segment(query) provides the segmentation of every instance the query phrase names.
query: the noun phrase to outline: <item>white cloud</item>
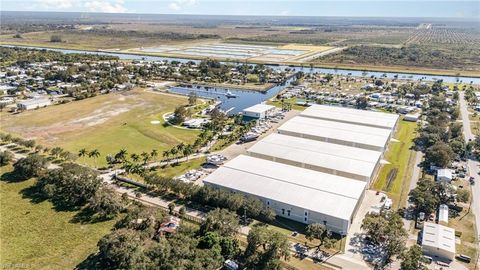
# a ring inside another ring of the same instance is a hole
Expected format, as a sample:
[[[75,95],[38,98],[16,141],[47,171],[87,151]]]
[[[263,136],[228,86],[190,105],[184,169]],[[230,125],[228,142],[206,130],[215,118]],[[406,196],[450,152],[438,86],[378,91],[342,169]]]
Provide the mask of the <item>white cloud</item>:
[[[57,9],[67,9],[73,7],[75,3],[75,0],[37,0],[36,2],[43,6],[43,7]]]
[[[195,0],[174,0],[167,6],[171,9],[177,11],[190,6],[195,5],[197,1]]]
[[[93,1],[87,1],[84,3],[84,7],[88,9],[88,11],[93,12],[114,13],[124,13],[128,11],[124,6],[124,1],[122,0],[111,1],[109,0],[95,0]]]

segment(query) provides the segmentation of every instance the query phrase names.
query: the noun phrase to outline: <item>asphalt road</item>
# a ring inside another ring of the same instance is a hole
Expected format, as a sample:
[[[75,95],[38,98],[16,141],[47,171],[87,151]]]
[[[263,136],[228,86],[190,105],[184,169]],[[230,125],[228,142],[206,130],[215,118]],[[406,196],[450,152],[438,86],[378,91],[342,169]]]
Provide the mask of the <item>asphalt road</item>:
[[[476,184],[471,186],[473,199],[472,204],[472,209],[475,216],[476,230],[478,235],[477,239],[480,239],[480,184],[479,168],[480,164],[477,160],[468,159],[467,163],[468,169],[468,177],[473,176],[475,179]],[[462,90],[459,95],[459,101],[464,133],[464,138],[466,142],[476,139],[471,130],[470,122],[469,118],[468,105],[464,98],[464,93]]]

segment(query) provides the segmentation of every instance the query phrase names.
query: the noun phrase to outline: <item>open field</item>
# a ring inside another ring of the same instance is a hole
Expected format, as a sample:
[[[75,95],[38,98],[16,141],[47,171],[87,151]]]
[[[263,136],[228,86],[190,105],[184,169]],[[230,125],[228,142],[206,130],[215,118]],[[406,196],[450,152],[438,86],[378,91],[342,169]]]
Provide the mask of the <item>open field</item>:
[[[1,180],[0,185],[1,220],[0,232],[2,239],[0,247],[0,265],[17,264],[25,265],[25,269],[72,269],[97,250],[97,241],[111,230],[115,220],[95,223],[76,223],[72,221],[79,212],[75,211],[57,211],[49,201],[37,201],[29,188],[35,183],[33,179],[22,182],[9,182],[4,174],[12,170],[11,166],[0,167]]]
[[[413,146],[413,140],[416,135],[416,123],[400,120],[397,130],[393,138],[400,142],[390,142],[389,147],[384,157],[390,164],[383,164],[373,185],[373,189],[385,192],[393,201],[393,207],[398,208],[406,202],[408,193],[407,195],[411,175],[413,168],[414,156],[413,151],[409,149]]]
[[[139,89],[123,93],[103,95],[62,105],[58,105],[36,110],[24,112],[16,115],[10,115],[4,112],[1,116],[0,123],[2,130],[27,138],[34,138],[41,144],[49,146],[59,146],[69,151],[76,153],[79,149],[86,148],[87,150],[98,149],[101,155],[96,162],[100,166],[107,164],[105,158],[107,154],[114,154],[124,147],[130,153],[150,152],[153,148],[161,152],[180,142],[191,143],[196,137],[198,131],[177,128],[170,126],[164,126],[163,114],[173,111],[176,106],[187,103],[186,97],[147,92]],[[91,165],[95,164],[93,159],[86,158],[85,162]],[[155,125],[150,121],[161,121]],[[84,162],[83,157],[78,162]]]

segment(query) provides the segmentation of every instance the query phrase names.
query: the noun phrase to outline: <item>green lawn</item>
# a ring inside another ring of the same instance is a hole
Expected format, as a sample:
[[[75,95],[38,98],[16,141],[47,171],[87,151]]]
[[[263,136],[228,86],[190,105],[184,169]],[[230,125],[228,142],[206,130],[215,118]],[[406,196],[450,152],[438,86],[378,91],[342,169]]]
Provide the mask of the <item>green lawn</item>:
[[[0,184],[0,200],[1,208],[0,233],[1,237],[0,252],[0,265],[6,265],[11,263],[28,266],[24,269],[72,269],[97,250],[96,245],[99,239],[110,231],[115,221],[109,221],[92,224],[88,223],[73,223],[72,220],[78,212],[74,211],[57,211],[53,209],[53,205],[49,201],[32,202],[29,195],[25,196],[26,192],[34,183],[33,179],[22,182],[9,182],[5,180],[5,173],[11,171],[11,166],[0,167],[0,175],[4,175]]]
[[[391,164],[386,164],[382,166],[378,174],[377,179],[373,186],[373,189],[383,191],[387,193],[394,203],[394,207],[397,208],[406,200],[410,179],[413,167],[414,158],[413,151],[409,149],[413,146],[413,140],[416,136],[416,123],[400,120],[397,131],[393,137],[400,142],[390,142],[389,148],[384,157]]]
[[[128,149],[129,154],[135,153],[139,154],[143,151],[149,152],[153,149],[157,149],[159,153],[181,142],[190,143],[194,141],[199,131],[183,129],[171,126],[163,126],[163,114],[173,111],[176,106],[187,103],[187,99],[183,97],[165,94],[147,92],[142,90],[136,90],[120,94],[110,94],[73,102],[25,112],[16,115],[12,115],[5,112],[0,115],[0,125],[2,130],[27,138],[34,138],[42,144],[50,146],[60,146],[69,151],[77,153],[79,149],[84,148],[88,150],[98,149],[101,155],[97,160],[97,166],[103,166],[107,164],[105,158],[107,154],[114,154],[122,148]],[[81,158],[79,162],[94,165],[94,160],[90,158]],[[160,121],[160,124],[152,124],[151,121]]]

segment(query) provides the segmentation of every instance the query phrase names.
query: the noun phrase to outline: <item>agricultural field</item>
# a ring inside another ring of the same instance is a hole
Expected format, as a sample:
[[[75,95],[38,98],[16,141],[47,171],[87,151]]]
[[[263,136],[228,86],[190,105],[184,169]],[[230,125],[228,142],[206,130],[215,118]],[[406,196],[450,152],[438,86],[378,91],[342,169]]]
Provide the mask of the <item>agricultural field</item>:
[[[0,184],[0,212],[2,217],[0,223],[0,232],[2,239],[0,246],[0,265],[5,266],[11,264],[18,264],[20,269],[73,269],[91,254],[97,251],[97,242],[113,228],[115,220],[92,223],[79,222],[75,221],[79,211],[66,211],[56,210],[51,202],[42,200],[36,196],[32,189],[35,179],[20,182],[12,181],[7,174],[12,170],[12,166],[2,166],[0,170],[1,179]]]
[[[190,143],[194,141],[199,131],[164,125],[163,115],[168,112],[172,112],[176,106],[187,103],[187,97],[150,92],[140,89],[116,94],[103,95],[62,105],[58,105],[13,115],[3,112],[0,118],[1,130],[26,138],[33,138],[39,143],[46,146],[59,146],[74,153],[83,148],[88,150],[97,149],[101,154],[98,159],[81,158],[79,162],[91,165],[103,166],[107,163],[105,157],[109,154],[114,154],[124,147],[130,153],[140,153],[144,151],[149,152],[154,148],[160,152],[169,148],[181,142]]]

